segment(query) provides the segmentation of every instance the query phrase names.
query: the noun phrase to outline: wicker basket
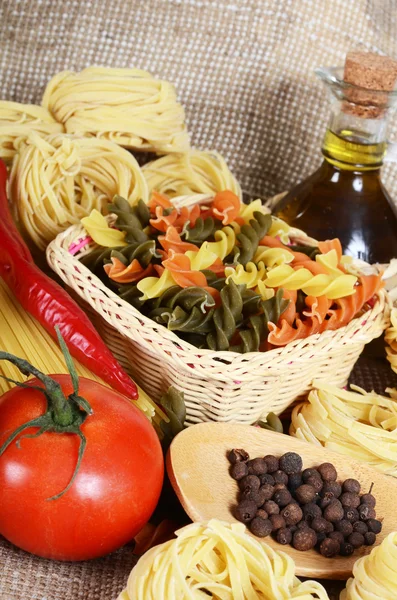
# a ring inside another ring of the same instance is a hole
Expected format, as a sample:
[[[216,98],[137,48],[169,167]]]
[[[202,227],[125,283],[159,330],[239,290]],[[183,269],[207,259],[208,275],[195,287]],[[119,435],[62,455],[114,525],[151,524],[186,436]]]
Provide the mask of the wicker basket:
[[[338,385],[345,385],[351,371],[365,344],[378,337],[389,324],[390,307],[387,294],[382,290],[373,308],[341,329],[334,331],[327,331],[267,352],[255,352],[246,354],[200,350],[180,339],[177,335],[145,316],[110,290],[77,259],[95,248],[94,244],[87,245],[74,256],[68,251],[72,244],[79,244],[87,235],[82,226],[73,226],[59,235],[47,248],[47,259],[51,267],[74,292],[109,347],[125,368],[153,399],[157,400],[170,384],[185,392],[188,424],[206,421],[237,421],[249,424],[271,412],[279,414],[294,401],[309,391],[313,377]],[[208,196],[178,198],[178,206],[205,200]],[[302,241],[302,235],[297,233],[296,241]]]

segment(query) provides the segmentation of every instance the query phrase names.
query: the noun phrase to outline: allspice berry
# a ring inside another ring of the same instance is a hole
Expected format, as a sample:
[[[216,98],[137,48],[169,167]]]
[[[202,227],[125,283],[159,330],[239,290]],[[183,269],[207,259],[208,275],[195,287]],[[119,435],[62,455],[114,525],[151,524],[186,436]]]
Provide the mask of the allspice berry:
[[[255,517],[251,522],[249,526],[250,531],[257,537],[265,537],[271,534],[272,528],[271,522],[267,519],[263,519],[259,517]]]
[[[241,449],[232,449],[228,454],[228,459],[231,464],[234,464],[241,461],[245,461],[249,460],[249,455],[245,450]]]
[[[286,486],[288,483],[288,476],[285,472],[281,470],[278,470],[274,472],[273,471],[272,475],[274,479],[276,484],[279,483],[283,484]]]
[[[341,532],[344,537],[348,537],[352,532],[353,534],[353,526],[351,522],[345,519],[340,520],[334,523],[335,529],[337,531]]]
[[[368,546],[373,546],[376,541],[376,534],[370,531],[364,534],[364,544]]]
[[[258,491],[260,486],[260,481],[258,477],[254,475],[246,475],[248,476],[242,478],[239,482],[239,484],[240,490],[250,492],[254,491]]]
[[[293,536],[293,547],[300,551],[304,551],[312,549],[316,545],[317,541],[317,536],[313,529],[306,527],[307,528],[300,529],[295,532]]]
[[[273,486],[275,485],[275,481],[272,475],[267,473],[259,476],[260,481],[261,485],[265,485],[263,484],[267,483]]]
[[[309,522],[311,522],[314,518],[323,516],[322,515],[322,511],[320,507],[316,504],[314,502],[310,502],[312,503],[306,504],[302,507],[303,515],[304,519]]]
[[[230,471],[231,477],[237,481],[241,480],[243,478],[248,475],[248,468],[245,462],[239,461],[240,462],[235,462],[231,467]]]
[[[311,528],[318,533],[327,533],[328,527],[328,521],[322,517],[317,517],[312,520],[311,524]]]
[[[354,546],[348,542],[342,542],[344,543],[340,544],[340,555],[343,556],[351,556],[354,552]]]
[[[290,475],[289,476],[288,485],[288,489],[292,492],[293,492],[301,485],[302,485],[303,481],[301,473],[294,473]]]
[[[332,499],[335,498],[339,498],[342,492],[342,488],[340,484],[338,482],[334,481],[332,482],[326,482],[323,487],[321,491],[320,496],[323,498],[328,498]]]
[[[270,516],[269,520],[271,523],[273,532],[286,527],[286,522],[284,518],[283,518],[281,514],[277,514],[279,515],[274,515]]]
[[[333,500],[325,509],[323,515],[325,519],[333,523],[342,519],[344,515],[344,511],[342,506],[339,500]]]
[[[259,476],[267,473],[267,466],[265,460],[262,458],[257,458],[250,460],[246,463],[250,474],[251,474]]]
[[[310,468],[306,468],[302,473],[302,478],[305,483],[309,477],[315,476],[319,478],[321,478],[321,476],[317,470],[318,469]]]
[[[349,492],[345,492],[339,497],[340,501],[344,507],[349,508],[357,508],[360,504],[360,498],[358,494],[357,493]]]
[[[261,509],[261,508],[257,510],[256,517],[259,517],[263,519],[264,520],[268,519],[269,517],[268,513],[263,509]]]
[[[336,481],[337,477],[337,472],[334,466],[330,463],[322,463],[317,469],[323,480],[323,481],[330,482]]]
[[[280,513],[280,508],[273,500],[269,500],[264,503],[263,508],[268,514],[269,516]]]
[[[359,548],[364,545],[364,543],[365,539],[363,535],[357,532],[353,532],[347,539],[348,542],[355,548]]]
[[[366,521],[367,528],[368,526],[368,531],[378,534],[382,531],[382,525],[381,521],[378,520],[373,518],[371,518]]]
[[[265,461],[267,466],[267,472],[271,474],[279,470],[279,459],[277,458],[273,455],[266,455],[264,458]]]
[[[256,515],[257,511],[257,507],[256,503],[250,500],[244,500],[239,503],[235,509],[235,515],[238,520],[244,523],[249,523]]]
[[[344,492],[349,492],[353,493],[358,494],[360,493],[361,487],[360,483],[355,479],[350,478],[345,480],[342,486],[343,493]]]
[[[334,531],[328,534],[328,538],[338,542],[339,544],[343,543],[345,539],[343,535],[340,531]]]
[[[271,485],[267,483],[266,483],[260,487],[259,491],[263,500],[262,504],[271,499],[274,493],[274,486]]]
[[[281,489],[276,491],[273,495],[273,499],[279,507],[283,507],[290,503],[292,501],[292,497],[290,492],[285,488],[286,489]]]
[[[368,532],[368,527],[366,523],[362,521],[357,521],[352,524],[353,530],[355,532],[361,533],[363,535]]]
[[[302,471],[303,462],[301,456],[296,453],[292,452],[286,452],[279,460],[279,468],[283,471],[288,475]]]
[[[353,523],[359,520],[359,514],[357,510],[358,509],[348,508],[344,508],[344,518]]]
[[[290,529],[285,527],[280,529],[279,529],[276,534],[276,538],[277,542],[283,545],[287,545],[291,543],[293,535]]]
[[[363,494],[361,497],[361,504],[365,504],[373,508],[376,506],[376,498],[370,493],[366,493],[368,494]]]
[[[308,478],[307,479],[305,483],[313,487],[316,493],[320,493],[324,485],[324,483],[320,477],[312,475]]]
[[[282,509],[281,513],[280,513],[285,520],[287,526],[295,525],[301,521],[303,517],[303,513],[301,507],[296,503],[290,503]]]
[[[316,491],[315,490],[312,486],[307,484],[304,484],[297,488],[295,492],[295,496],[299,503],[303,504],[307,504],[312,502],[314,499],[316,495]]]
[[[376,517],[376,512],[374,508],[367,504],[362,504],[358,507],[357,511],[358,509],[359,516],[362,521],[366,521],[370,519],[375,519]]]
[[[338,541],[334,539],[326,538],[321,543],[319,549],[321,555],[327,558],[331,558],[339,554],[341,545]]]

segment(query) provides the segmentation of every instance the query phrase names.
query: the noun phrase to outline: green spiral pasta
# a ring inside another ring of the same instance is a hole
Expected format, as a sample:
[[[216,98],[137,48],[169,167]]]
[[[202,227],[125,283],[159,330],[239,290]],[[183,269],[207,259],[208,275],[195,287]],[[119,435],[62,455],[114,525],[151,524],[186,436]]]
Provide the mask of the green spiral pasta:
[[[213,271],[205,269],[201,271],[205,276],[207,280],[208,286],[209,286],[219,291],[224,287],[225,283],[225,277],[216,275]]]
[[[172,312],[168,321],[168,326],[169,330],[189,333],[204,334],[209,333],[213,328],[213,321],[212,321],[214,309],[210,309],[207,313],[204,313],[195,306],[191,311],[186,311],[178,305]]]
[[[118,287],[118,291],[120,298],[124,300],[130,304],[135,308],[141,311],[145,301],[140,300],[142,294],[135,284],[124,284]]]
[[[318,247],[312,246],[294,245],[290,245],[292,246],[288,246],[288,249],[295,252],[299,252],[305,254],[310,258],[313,260],[317,255],[321,253]]]
[[[215,309],[213,316],[213,322],[214,330],[207,335],[206,339],[208,347],[212,350],[228,350],[230,346],[230,341],[235,333],[239,323],[242,321],[242,311],[243,307],[242,290],[240,286],[237,286],[232,280],[224,286],[220,293],[221,299],[221,305]]]
[[[142,243],[145,241],[149,240],[149,236],[142,230],[149,225],[150,213],[148,206],[141,200],[134,206],[130,206],[128,202],[120,196],[115,196],[112,203],[108,205],[108,211],[117,215],[115,225],[117,229],[126,233],[125,241],[129,244],[134,243]]]
[[[260,302],[262,313],[249,317],[249,327],[240,329],[239,333],[241,340],[241,344],[232,347],[229,349],[242,353],[259,351],[260,346],[267,338],[269,331],[268,326],[269,322],[277,323],[281,315],[287,308],[289,301],[283,298],[283,290],[279,288],[275,296],[265,301]]]
[[[148,302],[149,308],[148,316],[157,322],[167,325],[170,330],[177,331],[202,334],[210,331],[212,313],[215,302],[212,296],[207,291],[202,288],[193,286],[185,288],[181,288],[178,286],[173,286],[164,292],[160,297]],[[207,307],[212,310],[206,312]]]
[[[190,227],[189,222],[186,223],[182,231],[181,236],[188,241],[192,243],[197,245],[201,245],[205,241],[212,239],[215,232],[223,226],[219,221],[215,221],[212,217],[208,217],[203,220],[200,216],[196,221],[194,226]]]
[[[120,249],[111,249],[110,255],[104,258],[104,264],[108,263],[114,257],[119,259],[126,266],[130,264],[134,259],[138,260],[142,267],[146,268],[150,263],[156,254],[156,244],[154,240],[148,240],[141,243],[133,243]]]
[[[240,246],[235,246],[230,256],[226,260],[226,262],[237,262],[244,265],[253,260],[260,241],[267,233],[272,224],[272,216],[258,211],[253,212],[254,218],[249,221],[249,224],[244,224],[236,237],[239,242]]]

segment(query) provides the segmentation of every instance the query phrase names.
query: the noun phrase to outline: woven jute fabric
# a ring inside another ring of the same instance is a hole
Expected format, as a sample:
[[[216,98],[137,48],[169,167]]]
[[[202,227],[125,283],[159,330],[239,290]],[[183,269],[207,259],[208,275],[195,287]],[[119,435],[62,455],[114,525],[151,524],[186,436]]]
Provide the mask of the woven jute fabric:
[[[313,74],[315,66],[341,64],[347,51],[353,49],[377,51],[397,57],[397,11],[393,0],[0,0],[0,98],[9,100],[39,103],[47,81],[57,72],[65,69],[78,70],[90,65],[144,68],[175,83],[181,103],[185,105],[193,145],[200,148],[218,149],[223,155],[249,195],[267,197],[289,188],[312,171],[321,161],[319,150],[328,115],[326,93]],[[0,600],[114,600],[124,586],[133,563],[132,549],[128,547],[107,558],[86,563],[64,564],[36,559],[0,540]],[[397,199],[397,181],[395,167],[384,168],[384,181]],[[369,390],[380,382],[373,382],[371,369],[363,368],[355,381]],[[337,600],[336,592],[330,592],[332,600]],[[397,129],[392,126],[391,137]]]
[[[313,73],[315,66],[342,64],[347,50],[359,49],[397,56],[397,15],[395,0],[1,0],[0,5],[0,94],[3,99],[39,103],[45,86],[52,75],[64,69],[79,70],[91,64],[109,66],[142,68],[173,82],[186,109],[193,145],[202,148],[215,148],[224,154],[243,187],[249,194],[267,197],[289,188],[312,171],[321,161],[319,150],[329,112],[326,92]],[[390,191],[397,198],[396,168],[387,166],[383,176]]]

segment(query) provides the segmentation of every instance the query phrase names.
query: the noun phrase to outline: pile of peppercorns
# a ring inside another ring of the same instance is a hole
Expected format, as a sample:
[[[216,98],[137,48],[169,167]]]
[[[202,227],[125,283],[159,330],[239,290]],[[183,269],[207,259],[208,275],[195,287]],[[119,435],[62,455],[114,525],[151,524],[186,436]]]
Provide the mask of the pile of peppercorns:
[[[302,471],[303,463],[301,456],[293,452],[289,452],[278,458],[272,455],[250,460],[248,453],[241,449],[232,449],[227,456],[231,464],[230,474],[238,482],[240,490],[239,501],[234,513],[237,519],[245,523],[252,533],[260,538],[272,534],[280,544],[291,544],[295,549],[303,551],[316,547],[323,556],[331,558],[337,555],[348,556],[363,545],[370,546],[376,542],[376,535],[382,530],[382,523],[376,519],[375,505],[377,501],[370,491],[360,496],[361,486],[356,479],[347,479],[342,484],[337,482],[337,471],[331,463],[324,463],[316,468],[309,468]]]

